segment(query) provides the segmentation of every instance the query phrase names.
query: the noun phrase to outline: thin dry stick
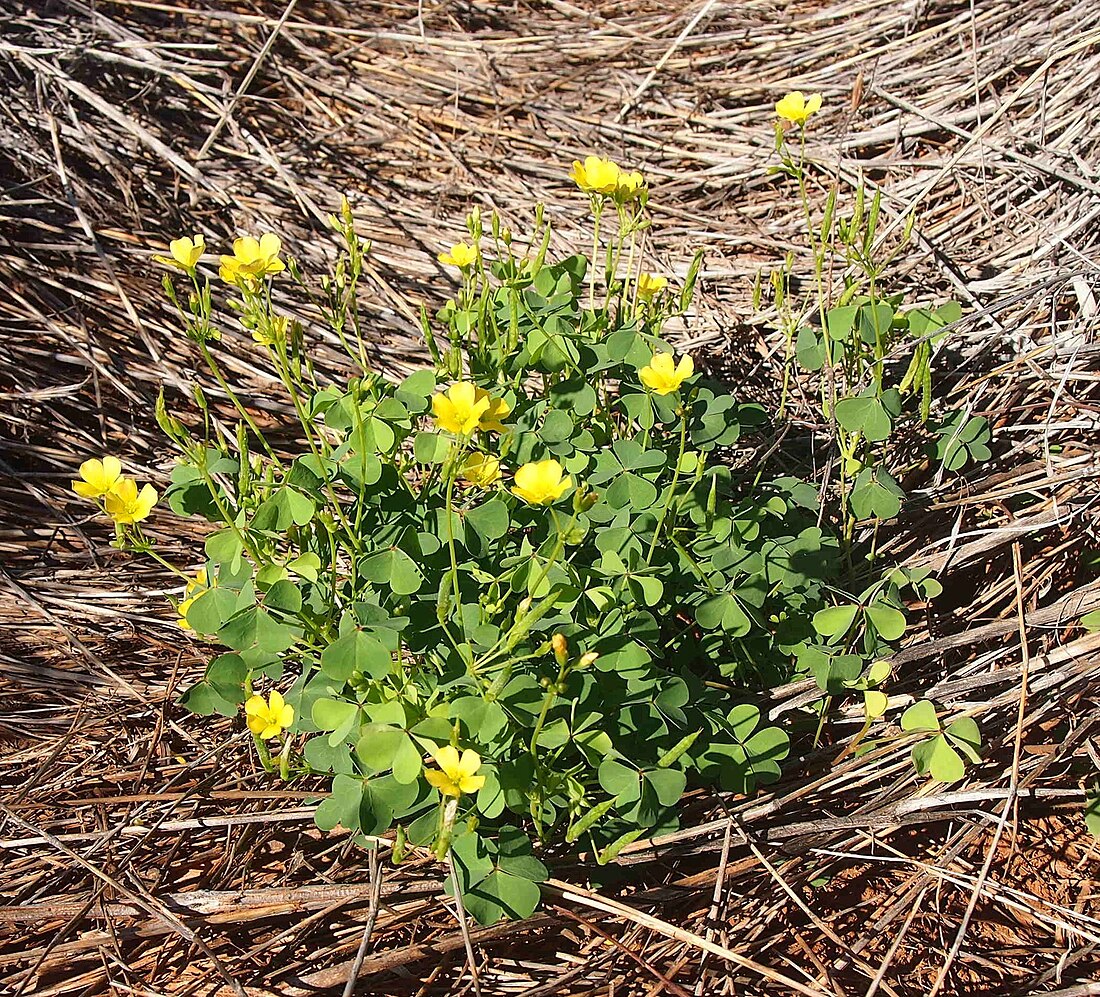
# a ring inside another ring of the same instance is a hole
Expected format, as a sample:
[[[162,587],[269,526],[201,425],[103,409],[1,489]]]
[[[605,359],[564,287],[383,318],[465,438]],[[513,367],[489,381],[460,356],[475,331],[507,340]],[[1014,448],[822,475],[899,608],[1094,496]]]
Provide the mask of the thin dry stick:
[[[1016,731],[1009,791],[985,859],[953,943],[927,997],[936,997],[946,980],[949,971],[959,953],[983,887],[987,878],[1010,812],[1016,815],[1018,806],[1017,790],[1027,698],[1029,665],[1030,661],[1027,637],[1027,628],[1023,603],[1023,584],[1019,542],[1013,542],[1014,577],[1016,588],[1017,619],[1019,631],[1022,661],[1021,685],[1017,715]]]
[[[545,885],[558,894],[563,900],[575,902],[599,911],[624,918],[674,939],[715,955],[807,997],[818,997],[829,992],[820,988],[813,988],[701,936],[631,907],[579,887],[551,879]]]
[[[217,121],[205,140],[195,158],[193,166],[202,161],[222,130],[230,119],[241,97],[245,94],[296,6],[298,0],[290,0],[274,27],[234,95],[225,105]]]
[[[480,985],[474,950],[470,936],[467,917],[462,898],[462,891],[453,856],[453,850],[448,847],[447,860],[454,889],[453,895],[456,905],[457,917],[467,957],[473,987],[476,997],[480,997]]]
[[[925,895],[930,887],[926,886],[921,888],[920,892],[913,904],[898,934],[884,958],[879,968],[866,991],[865,997],[873,997],[884,980],[887,971],[918,911]]]
[[[722,847],[721,855],[710,907],[705,937],[709,940],[713,940],[715,925],[720,913],[732,836],[733,824],[733,818],[731,814],[727,821]],[[703,953],[699,966],[699,978],[695,987],[695,997],[701,997],[706,979],[706,959],[707,953]]]
[[[368,860],[371,888],[368,914],[361,941],[351,968],[348,979],[343,991],[343,997],[352,997],[378,915],[380,905],[382,878],[377,844],[368,852]]]
[[[687,24],[672,44],[661,57],[649,73],[620,110],[615,120],[621,122],[626,115],[637,103],[640,98],[650,86],[657,75],[698,24],[707,14],[715,4],[717,0],[707,0],[698,12]]]

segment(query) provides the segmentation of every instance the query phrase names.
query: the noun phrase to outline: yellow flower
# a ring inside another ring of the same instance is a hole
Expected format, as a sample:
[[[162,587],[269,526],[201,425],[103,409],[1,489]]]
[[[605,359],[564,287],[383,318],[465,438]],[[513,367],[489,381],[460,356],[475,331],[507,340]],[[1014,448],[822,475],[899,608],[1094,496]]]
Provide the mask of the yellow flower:
[[[822,104],[822,98],[820,94],[812,94],[807,98],[802,91],[792,91],[775,104],[775,111],[778,116],[796,125],[804,125],[808,118],[819,110]]]
[[[657,276],[646,273],[642,273],[638,275],[637,284],[637,293],[640,298],[648,301],[667,287],[667,278],[657,275]]]
[[[475,486],[483,488],[489,488],[501,478],[500,462],[495,456],[473,453],[466,457],[459,469],[460,476],[467,482]]]
[[[679,389],[682,383],[694,373],[694,364],[690,355],[684,355],[676,365],[671,353],[655,353],[652,358],[650,364],[640,369],[639,374],[642,383],[658,395],[666,395]]]
[[[503,431],[503,425],[499,421],[511,411],[504,399],[495,399],[486,391],[469,382],[457,382],[444,393],[438,393],[432,396],[432,409],[438,428],[462,436],[468,435],[477,429]]]
[[[645,186],[645,181],[643,175],[637,171],[621,172],[617,180],[615,194],[616,200],[621,203],[628,203],[638,197]]]
[[[621,169],[613,161],[595,156],[587,156],[583,164],[575,160],[569,176],[581,190],[588,193],[615,194],[620,181]]]
[[[107,514],[118,524],[135,523],[147,518],[158,497],[157,491],[149,484],[144,485],[139,492],[136,482],[129,478],[121,478],[104,497],[104,507]]]
[[[159,254],[153,257],[156,262],[176,268],[188,271],[193,270],[205,252],[205,243],[203,235],[197,233],[193,238],[183,237],[169,242],[170,258]]]
[[[439,254],[437,258],[439,262],[445,265],[458,267],[460,269],[465,269],[476,263],[478,256],[477,247],[463,242],[452,245],[450,251]]]
[[[460,756],[455,746],[447,745],[433,752],[432,757],[439,766],[440,771],[426,770],[424,774],[429,784],[436,788],[445,796],[459,797],[464,793],[473,793],[482,788],[486,780],[484,776],[474,775],[483,763],[478,753],[471,749],[464,750]]]
[[[177,604],[177,611],[179,618],[177,622],[179,627],[187,632],[193,629],[186,619],[187,612],[197,597],[210,587],[206,569],[202,568],[196,573],[195,577],[187,582],[183,599]]]
[[[276,737],[292,724],[294,719],[294,708],[286,703],[278,691],[273,690],[266,701],[262,695],[254,695],[245,702],[246,721],[248,729],[256,736],[264,740],[269,740]]]
[[[518,497],[524,501],[534,505],[550,504],[558,500],[573,484],[571,476],[563,474],[563,470],[558,461],[551,459],[539,462],[526,463],[515,472],[515,484],[511,490]]]
[[[85,461],[79,466],[79,474],[83,480],[71,482],[72,490],[81,497],[95,499],[108,493],[117,485],[121,477],[122,469],[120,461],[111,455],[101,459],[92,459]]]
[[[233,256],[221,255],[220,277],[226,282],[240,285],[244,282],[253,283],[268,275],[278,273],[286,268],[279,256],[281,249],[281,240],[273,233],[266,233],[258,240],[252,237],[243,237],[235,240],[233,246]]]

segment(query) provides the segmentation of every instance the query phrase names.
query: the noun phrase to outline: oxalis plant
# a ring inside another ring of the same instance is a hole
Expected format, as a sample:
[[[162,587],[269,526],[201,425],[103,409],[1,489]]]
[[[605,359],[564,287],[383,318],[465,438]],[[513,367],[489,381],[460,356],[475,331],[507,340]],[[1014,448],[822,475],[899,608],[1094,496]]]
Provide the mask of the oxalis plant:
[[[538,903],[546,853],[575,849],[608,864],[630,841],[676,829],[679,802],[689,784],[743,794],[776,779],[790,746],[787,732],[767,722],[754,702],[760,690],[811,673],[830,697],[863,695],[869,722],[885,709],[886,656],[905,628],[901,586],[932,583],[909,573],[878,573],[855,600],[846,594],[854,535],[843,517],[834,531],[815,486],[791,476],[729,466],[725,452],[768,414],[698,371],[691,355],[678,355],[662,331],[691,305],[700,261],[696,256],[679,287],[641,268],[649,189],[642,175],[595,156],[574,164],[571,177],[590,204],[592,251],[551,260],[551,228],[540,210],[522,247],[494,214],[487,232],[476,209],[468,218],[468,238],[439,257],[461,280],[453,301],[421,324],[430,366],[398,381],[372,368],[357,294],[368,246],[356,235],[348,203],[330,220],[344,247],[333,272],[317,281],[301,270],[274,234],[238,239],[212,276],[202,236],[173,241],[163,288],[238,420],[235,432],[223,433],[201,388],[194,390],[200,424],[187,427],[159,401],[156,420],[180,453],[164,500],[176,514],[208,521],[204,563],[194,575],[164,561],[140,527],[159,496],[126,476],[115,457],[85,462],[75,488],[114,520],[118,547],[147,554],[180,576],[179,625],[214,649],[203,679],[187,691],[183,704],[196,714],[243,715],[263,766],[284,780],[326,774],[332,789],[315,810],[320,829],[347,828],[367,848],[388,834],[398,863],[413,845],[450,862],[447,887],[482,924],[530,914]],[[216,354],[227,314],[248,332],[277,375],[299,424],[293,444],[272,442],[224,377]],[[300,286],[347,356],[353,376],[331,384],[312,365],[304,324],[275,303],[273,285],[288,280]],[[864,427],[845,443],[850,504],[876,435]]]

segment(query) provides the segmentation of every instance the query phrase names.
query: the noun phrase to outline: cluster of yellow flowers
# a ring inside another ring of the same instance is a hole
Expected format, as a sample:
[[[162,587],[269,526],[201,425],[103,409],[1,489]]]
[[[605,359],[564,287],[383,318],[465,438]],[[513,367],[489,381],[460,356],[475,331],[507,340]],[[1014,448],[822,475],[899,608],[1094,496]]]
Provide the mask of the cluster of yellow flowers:
[[[219,275],[223,281],[239,286],[253,286],[265,277],[284,271],[286,266],[280,256],[282,245],[278,236],[271,232],[263,234],[259,239],[248,236],[236,239],[233,244],[233,255],[220,255]],[[191,238],[182,237],[169,243],[170,256],[154,255],[154,261],[192,274],[206,251],[205,239],[200,233]]]
[[[469,382],[460,381],[432,397],[432,409],[438,429],[463,437],[470,437],[475,431],[504,432],[503,420],[511,410],[506,400],[493,397],[489,392]],[[511,492],[525,502],[534,505],[548,505],[560,499],[573,485],[573,479],[555,459],[526,463],[516,470]],[[695,371],[692,356],[684,355],[677,364],[671,354],[658,352],[638,371],[641,382],[655,394],[664,396],[678,390]],[[492,455],[475,452],[466,456],[459,468],[460,477],[466,482],[479,488],[490,488],[502,479],[500,460]]]
[[[80,480],[71,481],[72,490],[81,497],[102,503],[103,510],[118,524],[133,524],[147,518],[159,495],[151,484],[146,484],[139,490],[136,480],[123,476],[121,462],[113,456],[106,456],[101,459],[91,459],[82,463],[79,468]]]
[[[453,745],[445,745],[430,753],[440,770],[426,769],[424,775],[428,782],[445,796],[457,797],[478,791],[485,785],[486,777],[475,774],[482,765],[482,759],[476,751],[468,748],[460,753]],[[258,739],[268,741],[278,737],[294,723],[295,711],[276,689],[266,697],[256,693],[246,701],[244,707],[247,728]]]
[[[583,192],[599,197],[610,198],[619,204],[627,204],[640,197],[646,186],[643,175],[637,171],[625,171],[610,159],[590,155],[582,162],[574,161],[569,176]]]

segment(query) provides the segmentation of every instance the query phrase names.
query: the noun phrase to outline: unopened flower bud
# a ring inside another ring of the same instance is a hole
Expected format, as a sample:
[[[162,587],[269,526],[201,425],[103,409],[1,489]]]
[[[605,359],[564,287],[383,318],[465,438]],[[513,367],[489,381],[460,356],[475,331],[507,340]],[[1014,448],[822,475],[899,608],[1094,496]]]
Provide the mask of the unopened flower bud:
[[[594,651],[590,651],[583,654],[578,661],[577,667],[580,669],[589,668],[599,657],[599,653]]]
[[[560,633],[555,633],[551,640],[551,645],[557,662],[560,666],[564,666],[568,659],[568,644],[564,635]]]
[[[573,500],[574,511],[578,513],[584,512],[592,508],[599,498],[596,492],[588,490],[582,486],[577,488],[574,493]]]

